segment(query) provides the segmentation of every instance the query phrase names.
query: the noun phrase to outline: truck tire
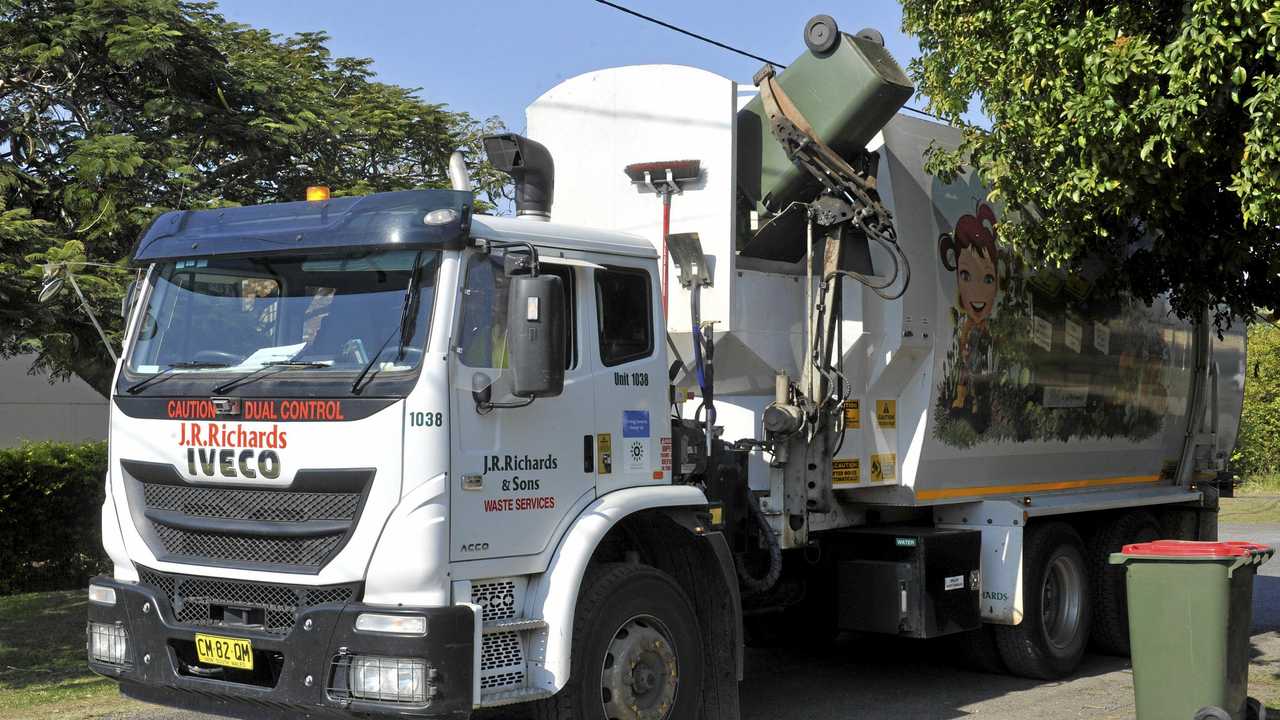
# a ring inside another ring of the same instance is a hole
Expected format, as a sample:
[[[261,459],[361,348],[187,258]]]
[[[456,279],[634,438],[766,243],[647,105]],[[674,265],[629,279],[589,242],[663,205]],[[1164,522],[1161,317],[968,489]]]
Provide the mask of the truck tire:
[[[601,565],[585,577],[575,613],[570,680],[557,695],[535,705],[535,717],[542,720],[654,720],[698,717],[702,691],[703,655],[700,632],[694,608],[682,588],[667,574],[645,565],[614,563]]]
[[[993,625],[1001,657],[1013,675],[1048,680],[1064,678],[1075,670],[1083,656],[1090,634],[1092,599],[1083,542],[1077,532],[1068,524],[1060,521],[1027,527],[1023,549],[1023,620],[1016,626]]]
[[[1000,654],[995,637],[994,625],[983,624],[979,629],[958,634],[952,637],[957,662],[963,668],[971,671],[992,674],[1006,674],[1008,670]]]
[[[1124,545],[1158,539],[1161,535],[1161,528],[1155,517],[1145,509],[1129,512],[1101,524],[1095,532],[1090,550],[1094,596],[1094,614],[1091,635],[1091,646],[1096,652],[1126,657],[1130,655],[1126,583],[1123,566],[1110,564],[1109,555],[1121,551]]]

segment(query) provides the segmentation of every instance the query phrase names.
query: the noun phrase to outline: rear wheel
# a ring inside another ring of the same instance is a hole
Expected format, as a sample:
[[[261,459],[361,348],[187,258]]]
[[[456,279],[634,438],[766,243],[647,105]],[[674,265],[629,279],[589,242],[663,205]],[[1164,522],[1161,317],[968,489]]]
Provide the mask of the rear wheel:
[[[630,564],[602,565],[584,580],[575,617],[570,681],[560,693],[536,706],[539,720],[661,720],[696,717],[701,696],[703,657],[696,615],[682,588],[669,576],[649,566]]]
[[[1071,526],[1059,521],[1028,527],[1024,539],[1023,566],[1023,620],[1016,626],[993,626],[1000,655],[1008,669],[1015,675],[1043,679],[1059,679],[1073,672],[1082,658],[1090,632],[1092,598],[1082,540]]]
[[[1149,511],[1139,510],[1124,514],[1100,525],[1094,535],[1090,550],[1095,603],[1091,639],[1093,649],[1102,653],[1127,657],[1130,653],[1126,584],[1124,566],[1110,564],[1109,558],[1112,553],[1120,552],[1124,545],[1155,540],[1161,536],[1161,526]]]

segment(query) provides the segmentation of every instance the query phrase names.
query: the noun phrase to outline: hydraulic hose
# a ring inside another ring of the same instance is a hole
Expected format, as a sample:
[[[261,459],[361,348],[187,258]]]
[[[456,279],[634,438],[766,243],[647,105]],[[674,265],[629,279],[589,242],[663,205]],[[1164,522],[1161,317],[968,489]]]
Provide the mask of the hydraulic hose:
[[[763,513],[754,498],[748,498],[748,513],[765,540],[769,555],[768,571],[761,577],[755,577],[747,570],[742,554],[735,554],[735,563],[740,583],[749,593],[756,594],[767,592],[778,582],[782,568],[782,555],[780,545]]]

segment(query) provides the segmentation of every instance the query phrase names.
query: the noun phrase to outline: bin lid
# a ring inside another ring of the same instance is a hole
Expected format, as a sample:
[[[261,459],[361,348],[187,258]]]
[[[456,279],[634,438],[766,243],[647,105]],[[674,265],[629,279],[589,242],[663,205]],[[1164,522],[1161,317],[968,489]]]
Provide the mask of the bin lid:
[[[1271,548],[1265,545],[1239,541],[1203,541],[1158,540],[1149,542],[1130,544],[1123,547],[1122,552],[1125,556],[1139,556],[1225,558],[1246,557],[1256,553],[1270,552]]]

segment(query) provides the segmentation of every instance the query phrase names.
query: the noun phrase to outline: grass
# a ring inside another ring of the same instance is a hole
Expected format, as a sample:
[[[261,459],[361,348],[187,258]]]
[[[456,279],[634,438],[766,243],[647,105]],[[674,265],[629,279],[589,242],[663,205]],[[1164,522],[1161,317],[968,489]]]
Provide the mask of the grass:
[[[1280,675],[1277,674],[1275,662],[1251,661],[1249,667],[1248,695],[1262,702],[1269,709],[1267,715],[1271,716],[1280,706]]]
[[[0,720],[18,720],[51,718],[81,720],[142,706],[119,696],[116,683],[91,673],[86,665],[85,648],[86,598],[84,590],[0,596]]]
[[[1236,490],[1236,498],[1221,498],[1219,521],[1226,523],[1247,524],[1280,523],[1280,473],[1247,478]]]

